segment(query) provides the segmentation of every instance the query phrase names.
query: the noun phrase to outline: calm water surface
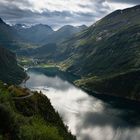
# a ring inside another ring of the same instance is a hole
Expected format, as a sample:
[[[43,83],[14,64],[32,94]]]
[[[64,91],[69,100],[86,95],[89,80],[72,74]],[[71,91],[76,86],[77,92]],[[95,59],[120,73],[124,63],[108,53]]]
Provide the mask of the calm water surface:
[[[26,86],[33,90],[41,90],[49,99],[50,97],[51,102],[54,107],[59,113],[61,115],[64,122],[69,128],[72,133],[77,136],[77,140],[140,140],[140,127],[139,123],[140,113],[139,104],[137,103],[115,98],[99,98],[88,95],[87,93],[76,87],[71,84],[66,80],[61,79],[59,76],[50,77],[37,70],[31,70],[31,69],[27,71],[30,78],[26,83]]]

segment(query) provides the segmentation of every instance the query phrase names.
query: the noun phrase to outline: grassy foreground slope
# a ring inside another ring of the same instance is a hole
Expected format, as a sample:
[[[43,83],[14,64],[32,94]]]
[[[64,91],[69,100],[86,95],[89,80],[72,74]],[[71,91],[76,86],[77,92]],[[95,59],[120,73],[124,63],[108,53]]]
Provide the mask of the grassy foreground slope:
[[[65,127],[61,119],[58,114],[53,108],[48,98],[42,94],[40,93],[34,92],[33,95],[24,99],[20,98],[23,94],[25,96],[29,94],[27,89],[23,89],[19,87],[13,86],[7,87],[9,86],[3,86],[3,83],[0,83],[0,140],[6,139],[7,140],[59,140],[75,140],[76,138],[69,133],[66,126]]]

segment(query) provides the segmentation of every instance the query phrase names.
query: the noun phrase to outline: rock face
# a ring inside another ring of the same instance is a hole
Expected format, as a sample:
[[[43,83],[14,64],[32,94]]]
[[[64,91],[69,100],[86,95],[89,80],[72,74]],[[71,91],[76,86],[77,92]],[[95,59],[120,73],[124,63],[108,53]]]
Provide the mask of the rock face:
[[[20,84],[25,77],[26,79],[26,74],[22,68],[18,66],[16,59],[16,58],[15,54],[6,49],[2,47],[0,47],[0,80],[6,83],[11,84]]]

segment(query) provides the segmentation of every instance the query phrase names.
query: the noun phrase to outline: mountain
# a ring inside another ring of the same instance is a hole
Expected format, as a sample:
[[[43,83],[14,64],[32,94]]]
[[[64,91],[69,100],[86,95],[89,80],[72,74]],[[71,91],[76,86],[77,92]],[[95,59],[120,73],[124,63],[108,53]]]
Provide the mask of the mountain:
[[[81,31],[86,29],[87,27],[84,25],[76,27],[74,27],[76,26],[66,25],[62,27],[61,28],[54,32],[46,38],[46,40],[42,41],[46,43],[46,44],[49,43],[57,43],[58,44],[69,38],[73,37],[73,35],[78,33],[81,32]]]
[[[140,6],[135,7],[123,10],[119,10],[112,13],[99,21],[90,27],[85,31],[76,36],[72,39],[61,44],[60,49],[67,48],[63,53],[57,56],[63,56],[61,65],[68,71],[76,74],[81,76],[83,78],[75,83],[76,84],[90,90],[113,95],[125,97],[133,99],[140,99],[140,94],[139,96],[140,88],[139,79],[140,59],[139,55],[140,51],[139,46],[140,48],[140,17],[139,19],[140,11]]]
[[[19,35],[24,41],[25,42],[32,43],[40,45],[44,45],[50,43],[59,43],[66,39],[71,37],[75,34],[87,28],[85,25],[80,26],[76,27],[69,25],[64,26],[56,31],[53,31],[53,30],[50,26],[41,24],[39,24],[29,27],[23,24],[17,24],[12,27],[17,31]]]
[[[29,27],[23,24],[17,24],[12,27],[17,31],[19,35],[25,42],[34,43],[41,43],[42,41],[42,40],[46,39],[47,36],[53,32],[53,30],[50,26],[41,24],[39,24]]]
[[[41,24],[39,24],[31,26],[27,26],[26,24],[18,24],[11,26],[7,24],[0,18],[0,45],[5,47],[15,52],[23,49],[34,48],[47,44],[57,43],[55,44],[57,44],[68,38],[72,37],[74,34],[78,33],[82,30],[86,29],[87,27],[84,25],[77,27],[67,25],[61,28],[57,31],[53,31],[53,30],[50,26]]]
[[[22,30],[27,29],[25,28],[30,28],[30,26],[28,26],[25,24],[17,24],[13,25],[13,27],[14,28],[19,31]]]
[[[16,30],[15,30],[10,26],[7,24],[0,18],[0,45],[10,49],[13,50],[17,49],[18,47],[16,42],[20,39],[19,38],[17,34]]]
[[[138,54],[140,42],[139,43],[140,36],[139,31],[140,33],[140,19],[138,18],[140,13],[140,6],[135,7],[123,10],[116,11],[107,16],[99,21],[95,24],[90,27],[85,31],[78,35],[74,38],[68,41],[63,43],[61,47],[65,46],[66,50],[67,51],[63,52],[69,55],[65,57],[67,57],[71,56],[73,60],[77,60],[70,65],[69,66],[68,70],[73,71],[77,71],[76,73],[82,75],[86,75],[90,73],[94,73],[96,75],[102,75],[106,74],[115,73],[119,71],[121,72],[122,71],[127,70],[133,67],[139,67],[138,60],[139,60]],[[127,65],[129,61],[131,65]],[[73,51],[74,49],[74,54],[72,55]],[[84,72],[85,68],[86,66],[86,72],[85,70]],[[81,69],[82,70],[78,70],[78,72],[77,69]],[[91,63],[86,63],[89,62]]]
[[[0,24],[5,24],[5,23],[0,17]]]
[[[62,27],[56,31],[49,32],[49,34],[48,35],[44,36],[45,33],[47,34],[47,32],[42,28],[41,25],[38,25],[28,28],[23,24],[18,24],[13,27],[19,32],[21,38],[24,38],[23,40],[31,43],[35,43],[42,47],[36,47],[28,48],[27,45],[23,45],[26,46],[21,48],[23,49],[17,49],[16,51],[17,55],[21,57],[22,56],[27,56],[36,57],[40,58],[40,54],[42,58],[43,56],[47,58],[53,58],[53,54],[55,55],[56,50],[57,52],[57,48],[56,46],[66,40],[73,37],[74,35],[79,33],[84,30],[87,29],[87,26],[83,25],[75,27],[70,25],[67,25]],[[34,33],[31,33],[32,28],[34,28]],[[37,28],[36,28],[36,26],[41,26],[39,28]],[[43,25],[43,26],[47,27],[47,25]],[[54,53],[50,53],[50,50],[52,52]],[[43,30],[43,31],[44,32],[40,31]],[[39,32],[36,31],[38,30]],[[26,40],[25,38],[26,37]]]
[[[88,28],[86,25],[80,25],[82,26],[77,26],[77,29],[78,27],[80,31],[84,30]]]
[[[139,19],[140,11],[140,5],[134,7],[122,10],[118,10],[108,15],[94,24],[88,28],[75,35],[71,38],[60,43],[56,46],[55,50],[52,54],[53,58],[52,57],[45,59],[45,56],[43,54],[43,58],[46,63],[50,59],[59,65],[62,69],[82,77],[77,81],[75,81],[75,84],[91,91],[97,91],[103,93],[134,99],[140,99],[140,94],[139,96],[140,90],[139,78],[140,62],[140,48],[139,50],[140,44],[140,17]],[[47,49],[46,50],[46,56],[48,56]],[[40,60],[42,57],[40,53]]]
[[[23,79],[25,79],[27,75],[25,74],[24,70],[20,67],[19,67],[17,63],[15,54],[6,49],[7,48],[0,47],[0,80],[8,84],[19,84],[21,83]]]

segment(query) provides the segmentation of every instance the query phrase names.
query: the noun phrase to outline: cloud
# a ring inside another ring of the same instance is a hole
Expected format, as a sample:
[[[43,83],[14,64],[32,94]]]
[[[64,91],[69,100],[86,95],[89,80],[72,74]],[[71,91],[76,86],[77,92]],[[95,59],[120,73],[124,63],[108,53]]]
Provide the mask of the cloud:
[[[123,0],[125,1],[117,0],[54,0],[56,1],[50,0],[21,0],[23,1],[15,0],[0,0],[0,17],[4,19],[7,22],[12,24],[19,23],[32,24],[36,24],[41,23],[50,25],[56,28],[64,25],[65,24],[69,24],[78,25],[85,24],[89,25],[94,23],[96,21],[114,10],[118,9],[119,8],[125,8],[139,3],[138,0]]]
[[[125,3],[130,4],[137,4],[135,5],[140,4],[140,1],[138,0],[106,0],[109,2],[122,3],[123,3],[127,4]]]

